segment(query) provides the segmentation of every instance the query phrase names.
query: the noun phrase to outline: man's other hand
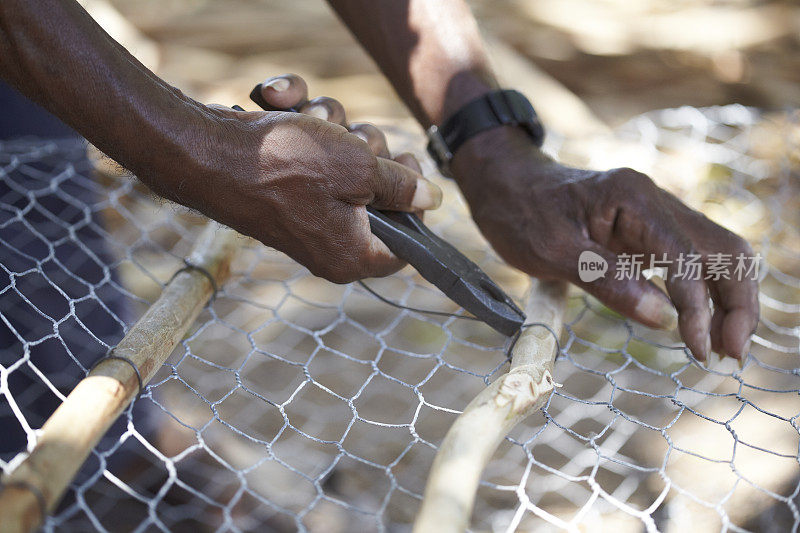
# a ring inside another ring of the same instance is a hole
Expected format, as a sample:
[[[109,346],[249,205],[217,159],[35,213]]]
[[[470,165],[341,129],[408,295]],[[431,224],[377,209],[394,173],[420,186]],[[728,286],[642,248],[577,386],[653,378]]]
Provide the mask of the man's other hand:
[[[666,328],[674,326],[676,308],[680,334],[698,360],[706,360],[711,350],[739,359],[746,354],[759,317],[757,281],[752,280],[720,279],[715,281],[705,280],[710,255],[720,253],[753,257],[753,251],[743,239],[713,222],[655,184],[648,176],[627,168],[598,172],[565,167],[543,155],[520,129],[498,128],[470,139],[457,153],[452,168],[481,230],[501,256],[513,266],[538,277],[565,279],[581,287],[612,309],[649,326]],[[645,279],[618,279],[611,270],[617,263],[617,253],[653,255],[659,261],[665,257],[673,267],[680,256],[699,255],[703,270],[701,277],[678,276],[673,268],[665,281],[669,299],[656,285]],[[586,283],[579,278],[579,254],[588,250],[602,257],[609,266],[609,274]]]

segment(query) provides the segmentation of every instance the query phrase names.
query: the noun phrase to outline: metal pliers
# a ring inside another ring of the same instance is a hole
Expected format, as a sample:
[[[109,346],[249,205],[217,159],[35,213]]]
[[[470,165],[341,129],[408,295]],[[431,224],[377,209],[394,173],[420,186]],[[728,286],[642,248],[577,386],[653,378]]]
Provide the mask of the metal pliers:
[[[502,334],[512,337],[520,330],[525,320],[525,315],[508,295],[479,267],[450,244],[433,233],[415,214],[396,211],[383,211],[367,205],[371,230],[394,254],[414,267],[422,277],[432,283],[453,301]],[[278,109],[268,104],[261,95],[261,83],[252,90],[250,99],[266,111],[286,111],[297,112],[297,109]]]

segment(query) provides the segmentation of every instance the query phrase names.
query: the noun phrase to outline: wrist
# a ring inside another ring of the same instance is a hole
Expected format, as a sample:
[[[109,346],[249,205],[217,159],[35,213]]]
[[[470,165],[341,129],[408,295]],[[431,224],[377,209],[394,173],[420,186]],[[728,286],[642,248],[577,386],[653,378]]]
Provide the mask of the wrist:
[[[159,105],[155,102],[149,102],[153,106],[150,113],[143,113],[140,108],[130,111],[128,131],[121,134],[125,138],[113,139],[114,145],[119,155],[118,161],[149,185],[153,186],[159,183],[168,184],[191,173],[201,170],[208,134],[214,130],[209,117],[204,117],[199,104],[180,101],[165,105]]]
[[[127,167],[155,192],[163,197],[214,217],[213,205],[231,189],[230,177],[236,173],[237,161],[245,160],[242,152],[253,145],[247,137],[249,128],[247,123],[232,117],[228,117],[193,100],[183,97],[146,132],[142,133],[147,148],[130,158],[131,165]]]
[[[182,186],[177,189],[184,199],[198,203],[194,206],[212,218],[219,219],[227,217],[229,213],[215,211],[218,205],[230,209],[238,197],[247,194],[247,188],[264,179],[265,159],[269,157],[264,148],[270,144],[268,137],[279,134],[274,127],[269,134],[265,134],[263,112],[249,113],[201,106],[202,110],[196,118],[198,125],[185,133],[189,143],[181,148],[186,164],[183,169],[179,169]]]
[[[526,97],[516,90],[504,89],[489,92],[468,102],[459,109],[440,126],[432,127],[427,131],[429,142],[426,148],[445,176],[452,176],[452,165],[454,157],[468,142],[477,137],[482,142],[474,141],[468,144],[482,149],[474,154],[479,157],[492,156],[498,152],[498,143],[507,144],[516,142],[516,133],[524,132],[528,135],[525,144],[531,143],[538,148],[542,146],[544,137],[544,130],[533,107]],[[481,136],[480,134],[496,130],[494,135]],[[488,146],[482,147],[483,141],[488,141]],[[504,125],[513,127],[504,129]],[[473,161],[478,164],[483,161]]]
[[[432,125],[440,126],[466,104],[486,94],[498,89],[498,85],[493,75],[488,72],[473,72],[458,73],[451,78],[447,85],[442,104],[438,113],[433,114],[431,122],[426,128]]]
[[[454,155],[450,167],[454,178],[458,184],[462,186],[475,179],[483,181],[491,180],[497,177],[502,177],[502,168],[500,164],[507,163],[521,156],[525,158],[525,165],[532,168],[554,164],[554,161],[532,142],[530,135],[522,127],[510,125],[504,125],[484,131],[468,139],[458,150]]]

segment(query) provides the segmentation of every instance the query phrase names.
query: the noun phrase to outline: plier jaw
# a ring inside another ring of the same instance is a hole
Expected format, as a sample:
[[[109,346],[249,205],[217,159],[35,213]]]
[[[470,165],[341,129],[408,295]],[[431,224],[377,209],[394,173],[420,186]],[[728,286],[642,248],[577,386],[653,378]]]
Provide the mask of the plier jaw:
[[[524,323],[525,315],[508,295],[479,267],[450,244],[433,233],[414,213],[381,211],[367,205],[367,207],[372,232],[382,240],[393,253],[410,264],[427,280],[437,287],[453,301],[482,321],[504,335],[512,336],[518,332]]]

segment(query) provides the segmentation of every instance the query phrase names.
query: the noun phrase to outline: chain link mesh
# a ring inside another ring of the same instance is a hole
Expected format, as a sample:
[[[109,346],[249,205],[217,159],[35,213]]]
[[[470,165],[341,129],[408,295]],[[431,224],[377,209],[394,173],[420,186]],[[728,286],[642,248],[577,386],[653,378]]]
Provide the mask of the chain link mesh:
[[[233,274],[141,396],[98,445],[44,530],[152,531],[221,530],[405,531],[413,523],[436,447],[461,409],[506,367],[504,339],[480,323],[390,307],[356,284],[341,286],[322,281],[279,253],[243,238]],[[800,267],[798,151],[800,135],[794,112],[765,115],[738,105],[720,108],[664,110],[637,117],[611,138],[568,143],[551,136],[547,147],[564,160],[599,168],[625,163],[650,174],[693,206],[748,238],[766,260],[761,283],[762,319],[742,371],[731,359],[703,368],[690,358],[674,332],[657,332],[623,319],[578,290],[571,292],[555,378],[562,383],[539,412],[508,435],[484,474],[472,519],[475,531],[542,530],[684,531],[689,530],[798,530],[800,374]],[[27,140],[0,142],[0,291],[0,468],[9,473],[35,444],[38,429],[95,360],[116,344],[179,267],[205,220],[181,208],[158,202],[137,181],[109,172],[96,173],[80,142]],[[458,246],[521,302],[529,281],[496,257],[475,228],[452,183],[439,180],[449,201],[426,220],[435,231]],[[407,267],[395,276],[367,282],[378,294],[410,307],[456,313],[463,312]],[[392,147],[419,148],[420,138],[394,130]]]

